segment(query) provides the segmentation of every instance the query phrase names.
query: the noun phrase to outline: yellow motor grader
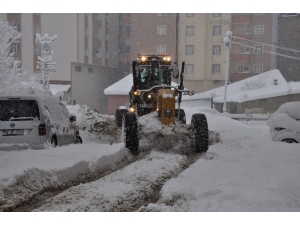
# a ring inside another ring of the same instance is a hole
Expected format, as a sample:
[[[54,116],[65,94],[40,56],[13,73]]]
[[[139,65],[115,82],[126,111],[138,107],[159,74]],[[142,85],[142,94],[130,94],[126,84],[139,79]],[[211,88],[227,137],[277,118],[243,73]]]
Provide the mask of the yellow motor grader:
[[[139,126],[138,117],[157,111],[157,117],[162,125],[162,131],[175,132],[175,123],[186,124],[185,110],[180,109],[181,98],[183,93],[191,95],[195,93],[184,88],[183,83],[183,77],[185,62],[182,62],[182,66],[180,76],[180,83],[178,86],[172,85],[172,78],[179,78],[179,72],[178,67],[174,64],[172,62],[170,54],[138,54],[137,60],[132,62],[133,85],[129,93],[130,97],[130,106],[128,110],[124,109],[117,109],[115,116],[116,122],[119,127],[123,124],[125,144],[128,149],[132,152],[138,152],[139,148]],[[206,117],[204,114],[198,113],[193,115],[192,115],[190,128],[189,128],[193,149],[196,153],[206,152],[208,149],[208,127]],[[176,109],[176,102],[178,103],[178,107]]]

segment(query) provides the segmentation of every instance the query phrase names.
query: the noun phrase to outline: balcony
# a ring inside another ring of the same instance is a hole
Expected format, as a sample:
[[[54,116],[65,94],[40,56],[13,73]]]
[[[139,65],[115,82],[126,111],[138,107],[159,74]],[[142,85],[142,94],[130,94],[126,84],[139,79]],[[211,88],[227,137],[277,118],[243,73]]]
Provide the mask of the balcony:
[[[234,15],[236,16],[232,16],[232,24],[247,24],[251,23],[252,17],[251,15]]]
[[[230,60],[234,62],[238,62],[243,61],[243,62],[247,61],[246,62],[250,61],[250,54],[231,54]]]

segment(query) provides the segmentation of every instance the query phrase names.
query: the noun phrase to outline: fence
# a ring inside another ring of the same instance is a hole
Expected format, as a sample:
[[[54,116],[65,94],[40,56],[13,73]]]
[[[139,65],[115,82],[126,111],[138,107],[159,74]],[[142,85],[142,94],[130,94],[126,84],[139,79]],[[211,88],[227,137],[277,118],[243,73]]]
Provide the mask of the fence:
[[[226,116],[231,118],[242,122],[246,124],[266,124],[266,121],[269,120],[270,117],[266,115],[261,115],[243,114],[223,114]]]

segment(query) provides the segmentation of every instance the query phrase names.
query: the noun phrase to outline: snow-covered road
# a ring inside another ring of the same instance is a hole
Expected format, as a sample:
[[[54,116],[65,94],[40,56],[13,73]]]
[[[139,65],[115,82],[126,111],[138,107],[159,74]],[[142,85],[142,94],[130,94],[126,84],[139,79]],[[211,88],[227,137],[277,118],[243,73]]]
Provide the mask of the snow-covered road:
[[[83,184],[73,187],[49,200],[42,206],[34,211],[65,211],[94,211],[98,212],[102,211],[106,211],[110,212],[115,211],[131,211],[136,210],[149,199],[158,188],[167,180],[176,175],[183,170],[184,164],[186,157],[176,154],[167,154],[153,151],[143,159],[133,163],[123,169],[109,175],[101,179],[91,183]]]

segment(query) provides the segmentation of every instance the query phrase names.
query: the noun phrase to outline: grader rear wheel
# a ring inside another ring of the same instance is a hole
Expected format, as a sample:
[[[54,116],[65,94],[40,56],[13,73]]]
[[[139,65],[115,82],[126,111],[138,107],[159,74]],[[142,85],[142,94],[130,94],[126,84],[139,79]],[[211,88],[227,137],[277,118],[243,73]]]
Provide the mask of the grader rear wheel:
[[[125,145],[130,151],[131,152],[138,152],[139,146],[139,137],[138,118],[136,114],[128,113],[126,114],[125,115]]]
[[[198,113],[200,114],[196,114],[192,115],[191,124],[193,132],[193,150],[198,153],[206,152],[208,149],[208,128],[206,116],[204,114]]]

